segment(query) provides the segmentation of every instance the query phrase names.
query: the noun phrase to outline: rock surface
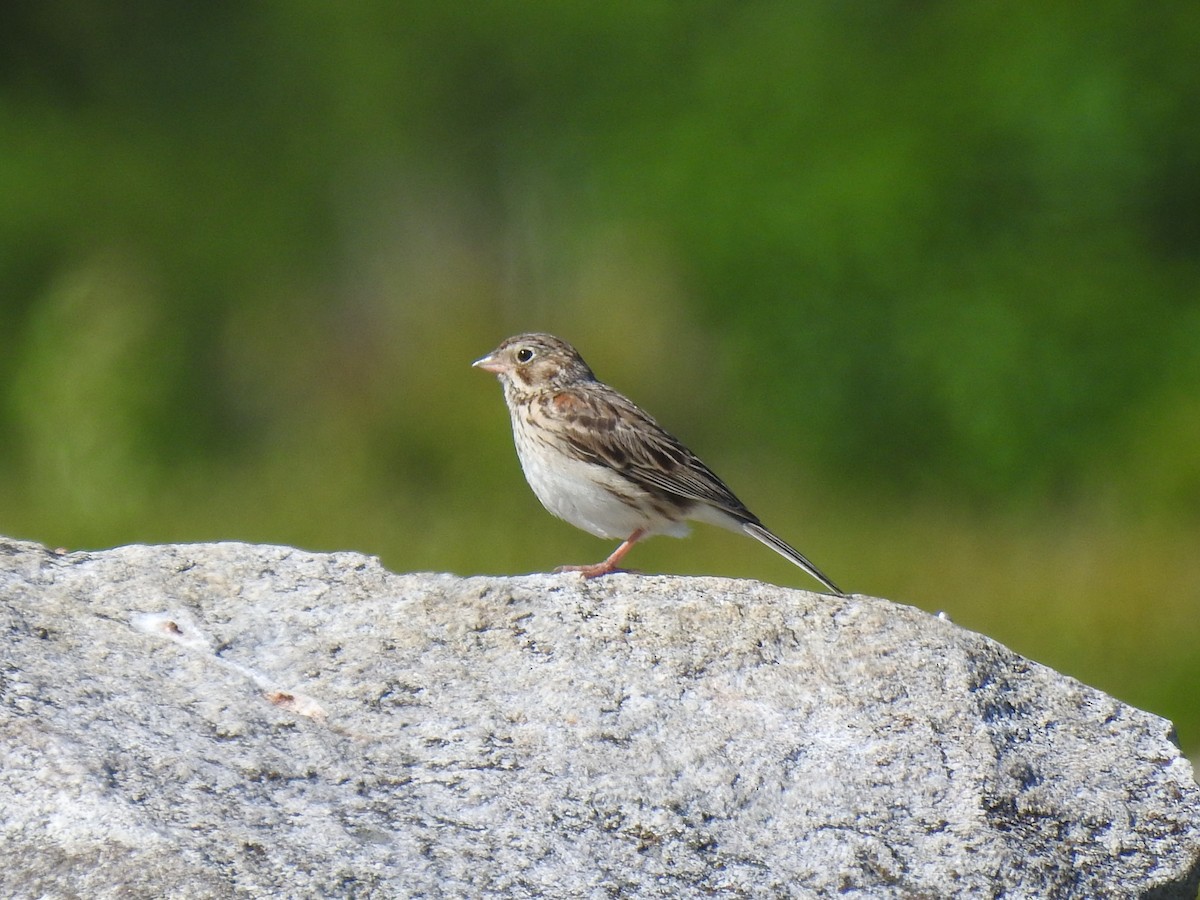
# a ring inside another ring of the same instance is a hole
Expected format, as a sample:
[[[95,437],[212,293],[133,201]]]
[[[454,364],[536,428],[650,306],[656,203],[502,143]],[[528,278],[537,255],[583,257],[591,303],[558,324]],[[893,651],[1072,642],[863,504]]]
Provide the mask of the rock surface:
[[[150,898],[444,896],[535,897],[1194,897],[1200,872],[1200,789],[1170,737],[1171,725],[934,616],[869,597],[838,598],[737,580],[616,575],[585,584],[575,575],[506,578],[392,574],[368,557],[236,544],[126,547],[104,552],[57,555],[32,543],[0,542],[0,743],[0,896]]]

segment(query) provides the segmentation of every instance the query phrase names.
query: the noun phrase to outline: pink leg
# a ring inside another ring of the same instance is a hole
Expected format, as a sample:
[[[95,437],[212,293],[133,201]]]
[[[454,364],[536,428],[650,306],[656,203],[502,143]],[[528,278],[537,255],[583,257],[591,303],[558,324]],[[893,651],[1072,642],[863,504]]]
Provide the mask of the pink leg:
[[[575,565],[561,566],[555,569],[555,573],[570,572],[579,572],[586,578],[593,578],[619,571],[617,565],[633,546],[639,540],[645,535],[645,529],[638,529],[611,554],[607,559],[600,563],[589,565]]]

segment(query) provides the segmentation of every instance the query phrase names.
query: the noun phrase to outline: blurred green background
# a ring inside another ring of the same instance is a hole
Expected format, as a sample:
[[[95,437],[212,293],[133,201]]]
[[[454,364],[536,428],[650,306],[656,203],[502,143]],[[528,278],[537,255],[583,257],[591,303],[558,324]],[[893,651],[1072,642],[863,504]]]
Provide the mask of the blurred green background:
[[[1200,71],[1200,3],[1014,5],[880,2],[272,3],[50,2],[6,9],[0,59],[0,532],[67,548],[228,539],[364,550],[398,570],[515,573],[599,560],[613,548],[545,514],[520,477],[498,384],[468,364],[515,331],[552,330],[576,344],[599,375],[634,398],[701,454],[755,512],[845,587],[934,610],[1177,723],[1185,750],[1200,751]],[[814,589],[803,574],[755,542],[702,525],[686,542],[660,538],[637,548],[629,564],[647,571],[731,574]]]

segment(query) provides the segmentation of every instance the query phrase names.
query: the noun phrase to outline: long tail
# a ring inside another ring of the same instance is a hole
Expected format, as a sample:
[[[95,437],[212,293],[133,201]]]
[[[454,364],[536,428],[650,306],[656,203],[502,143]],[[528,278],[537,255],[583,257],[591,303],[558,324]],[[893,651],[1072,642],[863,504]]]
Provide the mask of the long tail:
[[[743,531],[777,552],[818,580],[838,596],[846,596],[838,587],[804,556],[784,541],[760,524],[745,521],[742,525]]]

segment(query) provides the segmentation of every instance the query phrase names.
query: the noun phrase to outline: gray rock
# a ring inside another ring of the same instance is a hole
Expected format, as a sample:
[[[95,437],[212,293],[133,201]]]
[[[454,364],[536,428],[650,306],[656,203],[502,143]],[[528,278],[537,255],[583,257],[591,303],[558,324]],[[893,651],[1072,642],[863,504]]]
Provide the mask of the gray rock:
[[[1200,790],[1166,723],[932,615],[869,597],[837,598],[740,580],[616,575],[585,584],[575,575],[505,578],[391,574],[369,557],[237,544],[147,547],[58,555],[30,543],[0,542],[0,741],[0,894],[6,897],[132,898],[493,896],[506,897],[1194,897],[1200,873]]]

